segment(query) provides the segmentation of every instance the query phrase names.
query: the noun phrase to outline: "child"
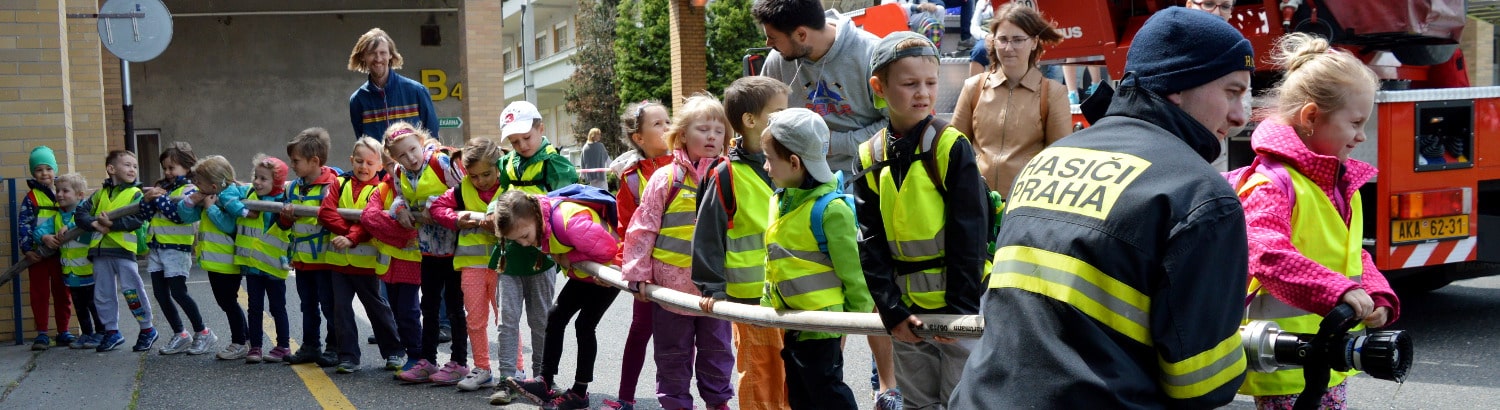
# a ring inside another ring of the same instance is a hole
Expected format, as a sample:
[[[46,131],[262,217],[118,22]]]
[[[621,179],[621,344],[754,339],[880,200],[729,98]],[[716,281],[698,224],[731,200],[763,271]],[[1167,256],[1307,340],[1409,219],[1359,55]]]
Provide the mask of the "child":
[[[737,303],[759,304],[765,278],[766,246],[764,235],[771,219],[770,208],[772,190],[771,181],[765,170],[766,156],[760,141],[771,114],[785,108],[790,88],[778,80],[761,76],[739,78],[725,89],[725,111],[738,137],[729,155],[730,160],[715,167],[704,180],[697,216],[698,223],[693,238],[693,279],[702,294],[704,311],[708,312],[715,300],[728,299]],[[780,409],[788,407],[786,377],[781,359],[782,333],[780,329],[732,323],[738,378],[737,390],[741,407]]]
[[[496,256],[503,254],[506,264],[497,267],[504,273],[499,280],[501,311],[499,335],[499,368],[504,378],[520,378],[516,372],[517,366],[509,352],[520,349],[519,320],[524,307],[531,333],[533,374],[540,374],[545,333],[548,312],[552,307],[556,284],[556,264],[538,249],[510,243],[502,249],[496,249]],[[546,138],[541,116],[534,105],[525,101],[517,101],[508,105],[501,115],[502,135],[515,149],[500,160],[499,184],[501,191],[518,190],[535,195],[541,195],[577,182],[579,178],[575,168],[567,158],[559,154]],[[499,383],[491,399],[491,404],[507,404],[517,395],[511,383]]]
[[[254,158],[252,190],[243,185],[231,185],[220,192],[218,201],[227,213],[238,216],[234,262],[241,267],[249,300],[248,329],[249,350],[244,358],[246,363],[281,362],[291,354],[289,346],[289,320],[286,312],[285,293],[286,289],[285,280],[289,272],[286,268],[289,226],[279,224],[277,215],[246,209],[240,199],[279,202],[285,201],[285,182],[287,166],[277,158],[259,154]],[[272,316],[276,334],[276,347],[263,355],[263,314],[268,308]]]
[[[964,135],[930,114],[937,95],[938,51],[925,37],[900,31],[881,39],[872,56],[870,85],[877,98],[877,105],[889,105],[889,125],[859,147],[860,171],[853,182],[860,206],[856,213],[862,227],[861,264],[867,271],[866,281],[884,325],[894,337],[895,375],[906,408],[943,408],[956,384],[974,342],[937,337],[934,344],[913,334],[912,327],[921,325],[920,314],[977,314],[981,280],[987,256],[989,197],[977,168],[974,150]]]
[[[185,352],[191,355],[205,354],[216,343],[217,337],[205,325],[196,303],[188,293],[186,284],[192,265],[196,229],[179,214],[179,200],[197,191],[186,176],[197,160],[187,142],[176,142],[160,154],[159,161],[164,177],[153,186],[143,191],[142,218],[151,218],[148,233],[148,244],[151,251],[148,256],[148,267],[156,300],[174,333],[172,339],[158,351],[163,356]],[[179,304],[193,326],[193,333],[187,333],[174,303]]]
[[[287,359],[288,364],[315,363],[322,368],[337,365],[338,356],[333,317],[334,313],[331,277],[333,267],[327,263],[326,251],[330,250],[328,230],[319,224],[316,216],[293,216],[292,205],[319,207],[331,187],[337,184],[338,170],[325,166],[331,140],[326,130],[314,127],[302,131],[286,144],[286,151],[291,161],[291,170],[297,177],[287,191],[287,203],[282,209],[279,223],[283,226],[292,226],[289,236],[291,249],[289,257],[296,274],[296,288],[299,296],[302,322],[302,344],[296,353]],[[328,317],[328,332],[326,341],[319,336],[323,317]],[[325,343],[329,351],[322,351]]]
[[[1276,103],[1268,119],[1255,129],[1252,139],[1258,165],[1236,183],[1244,206],[1249,239],[1249,270],[1254,297],[1247,312],[1250,320],[1274,320],[1285,332],[1316,333],[1323,314],[1341,302],[1352,305],[1365,326],[1379,329],[1398,319],[1400,303],[1384,276],[1377,270],[1368,252],[1361,250],[1362,209],[1359,188],[1376,175],[1378,169],[1361,161],[1347,158],[1355,146],[1364,141],[1363,124],[1372,114],[1378,81],[1374,73],[1352,54],[1331,48],[1325,39],[1295,33],[1280,40],[1275,61],[1287,70],[1284,79],[1275,89]],[[1255,396],[1256,407],[1263,409],[1290,409],[1304,386],[1303,369],[1290,369],[1267,373],[1248,373],[1239,393]],[[1346,408],[1348,371],[1331,374],[1320,408]]]
[[[107,212],[140,202],[142,196],[137,179],[138,172],[136,155],[130,151],[114,150],[107,155],[106,172],[108,176],[101,189],[80,204],[74,214],[75,226],[98,234],[93,236],[88,253],[93,265],[95,277],[95,304],[104,325],[104,334],[96,351],[101,352],[115,350],[125,342],[118,329],[118,300],[115,295],[117,288],[139,323],[141,329],[132,351],[147,351],[159,336],[152,326],[152,311],[148,298],[143,296],[144,285],[138,271],[139,267],[136,256],[141,250],[137,230],[143,226],[143,218],[138,214],[111,219]]]
[[[178,216],[186,223],[197,222],[202,236],[198,246],[198,264],[207,274],[216,304],[225,312],[231,334],[231,342],[215,356],[220,360],[241,360],[248,354],[246,313],[237,300],[243,276],[234,259],[239,210],[231,213],[225,205],[239,206],[238,199],[244,196],[239,190],[227,197],[233,200],[218,201],[226,189],[243,189],[236,186],[234,168],[224,157],[215,155],[206,157],[193,166],[190,173],[196,191],[186,196],[179,204]]]
[[[625,232],[640,202],[641,189],[656,170],[672,163],[673,159],[666,142],[666,134],[671,125],[671,119],[665,106],[655,100],[647,100],[627,106],[621,118],[622,128],[633,150],[619,158],[627,158],[633,154],[635,161],[626,163],[624,168],[616,171],[620,176],[620,185],[617,195],[618,224],[615,232]],[[632,321],[628,331],[623,360],[620,388],[618,394],[619,401],[605,399],[604,406],[613,409],[633,410],[635,391],[644,362],[647,344],[650,340],[652,328],[653,302],[637,299],[632,302]],[[614,262],[617,266],[622,264],[622,255],[617,255]]]
[[[499,189],[497,162],[503,152],[491,139],[476,136],[463,148],[461,161],[467,173],[458,186],[447,191],[433,203],[431,210],[432,219],[444,228],[458,232],[458,243],[453,260],[453,267],[461,270],[461,281],[463,285],[462,300],[466,314],[465,330],[474,358],[474,367],[465,375],[441,371],[433,376],[433,382],[440,384],[457,384],[461,391],[473,391],[494,385],[489,357],[489,339],[486,326],[490,319],[490,311],[497,305],[496,296],[498,281],[497,273],[489,267],[489,254],[497,239],[481,225],[486,206],[492,201]]]
[[[338,208],[365,209],[369,198],[379,185],[390,180],[383,170],[383,145],[371,137],[362,137],[357,140],[351,158],[351,170],[340,176],[338,183],[329,187],[322,201],[318,216],[319,222],[332,233],[331,247],[326,260],[335,267],[331,276],[334,312],[333,320],[338,345],[333,347],[338,353],[337,373],[348,374],[358,370],[361,352],[352,302],[354,297],[358,296],[374,331],[374,336],[381,354],[386,359],[385,370],[395,371],[401,366],[400,342],[397,333],[395,320],[389,304],[380,294],[380,283],[376,273],[379,255],[374,245],[368,242],[371,236],[368,230],[358,221],[346,221],[338,212]]]
[[[569,279],[557,297],[553,310],[548,314],[542,371],[537,377],[514,386],[529,398],[545,407],[566,410],[589,409],[588,384],[592,381],[597,349],[596,327],[619,293],[619,289],[598,282],[586,273],[570,267],[574,264],[585,261],[608,264],[619,251],[619,242],[613,228],[599,212],[582,202],[573,202],[563,198],[529,195],[513,189],[497,199],[492,213],[495,217],[494,233],[520,245],[540,248],[565,268]],[[567,323],[576,313],[578,317],[575,327],[578,349],[577,370],[572,388],[564,392],[557,392],[556,381]],[[600,196],[608,196],[604,191],[597,191]]]
[[[76,229],[73,215],[87,188],[87,182],[81,174],[71,173],[56,178],[54,184],[57,210],[50,218],[39,220],[33,235],[36,244],[59,250],[63,281],[72,296],[72,304],[78,315],[81,332],[68,346],[73,349],[97,348],[101,338],[104,328],[94,303],[94,287],[93,267],[87,258],[91,236],[88,232],[70,241],[60,243],[60,237],[69,230]],[[58,338],[58,344],[63,345],[62,338]]]
[[[833,174],[826,162],[829,132],[821,116],[802,107],[773,114],[762,137],[768,153],[765,168],[780,189],[775,198],[777,218],[766,231],[766,244],[771,251],[766,260],[765,291],[760,304],[780,309],[844,312],[867,312],[873,307],[859,259],[858,246],[859,233],[854,218],[852,202],[842,192],[842,176]],[[842,334],[802,331],[787,331],[783,339],[784,347],[780,353],[785,359],[786,387],[791,407],[795,409],[857,409],[853,393],[842,380]],[[809,224],[823,227],[823,238],[806,228]],[[813,277],[822,278],[812,288],[806,285]]]
[[[54,308],[58,346],[67,346],[76,340],[69,330],[70,311],[69,288],[63,284],[64,272],[58,256],[43,258],[35,250],[37,242],[21,240],[21,250],[32,263],[28,269],[29,293],[32,297],[30,304],[37,335],[31,350],[47,350],[53,343],[48,334],[48,296]],[[34,233],[35,228],[45,221],[52,220],[58,213],[54,192],[54,177],[58,171],[54,153],[49,147],[39,146],[30,151],[29,164],[33,179],[26,181],[31,190],[20,205],[16,232],[24,238],[39,237]]]
[[[725,151],[725,133],[730,127],[721,104],[711,96],[699,94],[687,99],[667,135],[669,146],[673,147],[674,163],[657,171],[644,188],[640,204],[625,237],[623,278],[630,283],[632,291],[638,292],[642,283],[652,283],[689,294],[699,294],[691,279],[691,240],[694,227],[698,181],[720,160]],[[695,372],[695,354],[699,392],[711,409],[726,408],[733,395],[730,377],[734,361],[730,348],[730,330],[728,321],[669,310],[653,306],[653,332],[659,399],[664,409],[694,408],[689,386]]]
[[[397,182],[393,180],[381,184],[371,193],[360,222],[375,239],[373,243],[381,255],[377,261],[376,272],[385,285],[393,316],[396,322],[397,333],[407,358],[402,368],[409,369],[419,364],[423,348],[423,321],[419,292],[423,277],[423,258],[418,229]],[[426,132],[407,123],[398,122],[387,128],[385,149],[397,164],[391,177],[410,179],[405,175],[410,169],[425,170],[430,153],[423,148]],[[438,192],[432,184],[428,184],[424,192]]]

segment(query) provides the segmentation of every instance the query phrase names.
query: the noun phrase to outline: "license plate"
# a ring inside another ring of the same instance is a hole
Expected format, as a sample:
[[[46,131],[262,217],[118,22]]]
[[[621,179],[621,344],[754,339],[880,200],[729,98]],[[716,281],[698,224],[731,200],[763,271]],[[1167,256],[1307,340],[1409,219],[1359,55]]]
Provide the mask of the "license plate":
[[[1451,238],[1469,237],[1469,215],[1458,215],[1441,217],[1410,220],[1400,220],[1392,221],[1391,231],[1392,237],[1392,243],[1422,241]]]

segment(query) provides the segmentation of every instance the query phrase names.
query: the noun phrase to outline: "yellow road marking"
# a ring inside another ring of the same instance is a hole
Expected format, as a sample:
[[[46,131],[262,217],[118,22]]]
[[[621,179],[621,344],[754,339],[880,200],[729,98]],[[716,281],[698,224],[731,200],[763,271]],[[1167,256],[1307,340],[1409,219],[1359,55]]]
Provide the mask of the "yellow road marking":
[[[312,395],[324,409],[352,409],[356,408],[333,382],[324,371],[315,364],[305,363],[290,366],[301,379]],[[274,341],[277,336],[275,332],[274,320],[268,312],[263,317],[262,325],[267,339]],[[243,287],[239,292],[239,302],[244,306],[248,306],[248,296]],[[294,351],[299,347],[298,343],[293,339],[289,337],[289,348]]]

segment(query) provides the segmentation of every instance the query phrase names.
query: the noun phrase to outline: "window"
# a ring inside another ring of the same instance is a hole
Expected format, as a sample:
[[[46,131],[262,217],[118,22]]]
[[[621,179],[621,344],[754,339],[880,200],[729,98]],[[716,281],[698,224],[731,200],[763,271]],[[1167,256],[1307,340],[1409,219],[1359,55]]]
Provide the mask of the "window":
[[[572,42],[573,38],[569,22],[564,20],[553,27],[554,49],[559,52],[572,47]]]
[[[503,52],[503,63],[505,72],[510,72],[516,68],[515,53],[511,50],[507,50]]]
[[[535,59],[541,59],[551,54],[551,42],[549,41],[550,33],[543,32],[536,37],[535,42]]]

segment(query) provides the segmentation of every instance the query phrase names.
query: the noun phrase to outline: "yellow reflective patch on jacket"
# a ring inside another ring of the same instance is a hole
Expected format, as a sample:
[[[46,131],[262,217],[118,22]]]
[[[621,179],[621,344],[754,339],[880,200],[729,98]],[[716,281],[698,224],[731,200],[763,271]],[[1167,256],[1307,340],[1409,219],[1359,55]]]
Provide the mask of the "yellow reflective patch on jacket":
[[[1101,220],[1106,219],[1120,196],[1152,163],[1141,158],[1127,154],[1069,147],[1053,147],[1045,149],[1028,162],[1016,178],[1011,194],[1007,201],[1007,211],[1029,207],[1072,213]]]
[[[1181,361],[1173,362],[1158,358],[1163,374],[1159,382],[1169,397],[1179,399],[1197,397],[1210,393],[1230,382],[1245,371],[1246,363],[1240,335],[1235,331],[1213,348],[1199,353]]]
[[[1070,256],[1040,249],[1020,246],[1008,246],[997,250],[989,283],[989,288],[1016,288],[1049,297],[1068,304],[1122,334],[1145,345],[1152,345],[1149,320],[1150,298],[1141,292],[1114,278],[1085,262]]]

